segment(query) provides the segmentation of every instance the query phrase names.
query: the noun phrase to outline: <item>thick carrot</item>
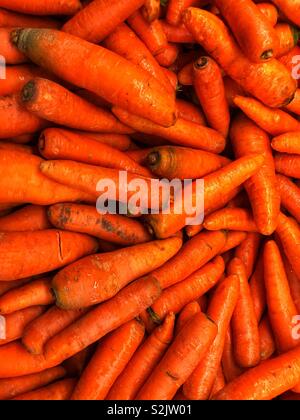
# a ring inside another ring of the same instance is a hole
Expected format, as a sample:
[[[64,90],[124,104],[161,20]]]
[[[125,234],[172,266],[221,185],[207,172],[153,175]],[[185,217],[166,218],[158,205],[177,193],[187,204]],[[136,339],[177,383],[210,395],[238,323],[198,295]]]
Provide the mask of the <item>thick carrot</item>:
[[[26,232],[15,232],[1,233],[0,238],[0,281],[12,281],[47,272],[60,268],[86,255],[96,252],[98,245],[96,240],[86,235],[56,230],[42,230],[44,231]]]
[[[140,344],[144,336],[145,330],[143,325],[137,321],[133,320],[125,324],[114,331],[101,341],[96,352],[81,376],[79,381],[76,386],[72,396],[72,400],[104,400],[115,381],[125,368]]]
[[[180,43],[193,43],[195,42],[193,37],[189,31],[188,31],[184,25],[176,26],[170,24],[166,21],[162,20],[161,23],[164,31],[169,42]]]
[[[29,16],[25,14],[17,13],[9,11],[4,9],[0,9],[0,27],[18,27],[41,28],[57,28],[61,25],[59,22],[49,18],[34,16]],[[23,4],[24,6],[24,1]]]
[[[52,401],[69,400],[76,384],[76,379],[65,379],[55,383],[39,389],[17,396],[12,400],[35,400],[39,401],[48,400]]]
[[[258,127],[250,120],[246,117],[240,114],[234,121],[231,127],[230,135],[235,153],[236,157],[239,158],[247,155],[250,153],[259,153],[264,154],[265,160],[263,165],[258,172],[245,183],[245,187],[249,197],[253,212],[254,220],[259,230],[262,234],[269,235],[273,233],[277,225],[280,208],[280,196],[276,187],[275,167],[271,149],[269,139],[265,132]]]
[[[13,43],[33,61],[65,80],[78,86],[90,90],[114,105],[123,106],[128,110],[164,126],[171,126],[176,122],[175,102],[174,97],[161,90],[161,84],[146,71],[112,52],[99,46],[91,44],[74,36],[58,31],[43,29],[25,29],[12,32]],[[65,56],[72,57],[72,60],[65,61]]]
[[[12,313],[5,316],[1,317],[5,324],[4,333],[2,337],[0,334],[0,346],[11,342],[21,338],[27,325],[42,314],[45,309],[41,306],[32,306]]]
[[[291,266],[286,256],[283,254],[282,256],[284,264],[286,274],[288,279],[290,290],[291,295],[298,312],[299,314],[300,312],[300,284],[299,280]]]
[[[159,18],[160,13],[161,9],[160,10],[161,5],[160,0],[146,0],[144,5],[142,9],[142,12],[145,19],[150,23]]]
[[[157,61],[163,68],[167,68],[173,65],[176,61],[180,52],[180,47],[176,45],[178,44],[173,44],[169,43],[171,44],[166,45],[164,49],[158,54],[154,57]]]
[[[46,79],[40,78],[36,78],[27,83],[22,89],[21,98],[23,104],[27,110],[38,117],[55,123],[61,125],[81,130],[109,133],[128,134],[133,131],[119,122],[110,112],[95,106],[56,83]]]
[[[300,347],[297,348],[275,358],[268,360],[256,367],[249,370],[225,386],[214,398],[216,400],[270,400],[276,397],[294,387],[300,380]]]
[[[47,215],[47,211],[46,207],[42,206],[32,205],[28,205],[6,216],[0,218],[0,232],[14,232],[43,230],[48,229],[52,226],[49,221]]]
[[[277,136],[272,139],[272,148],[277,151],[282,153],[295,154],[300,154],[300,131],[296,131],[294,132],[287,132],[281,135]]]
[[[277,51],[277,57],[279,57],[288,53],[297,45],[299,38],[299,32],[297,28],[287,23],[279,23],[275,26],[275,30],[279,41],[279,47]]]
[[[1,281],[0,284],[0,296],[13,289],[21,286],[31,281],[32,279],[33,278],[28,278],[26,279],[19,280],[13,281]]]
[[[277,109],[273,109],[268,107],[261,103],[257,100],[253,98],[238,96],[237,95],[234,99],[235,104],[251,119],[260,127],[267,132],[273,136],[277,136],[285,133],[291,131],[300,131],[300,125],[299,121],[284,111]]]
[[[281,197],[281,203],[284,208],[300,223],[300,190],[298,186],[287,177],[283,175],[277,174],[277,187],[280,193]]]
[[[276,346],[275,341],[272,330],[269,320],[268,316],[265,316],[262,320],[259,325],[260,346],[260,350],[261,360],[263,361],[268,359],[274,354],[276,350]]]
[[[185,100],[181,99],[177,99],[176,104],[178,112],[178,116],[181,118],[188,120],[201,125],[206,125],[206,123],[205,118],[203,113],[199,107]]]
[[[217,375],[214,384],[211,391],[210,398],[210,399],[221,390],[223,389],[226,383],[223,371],[221,364],[218,370]]]
[[[246,274],[249,279],[252,274],[259,251],[260,244],[261,240],[261,236],[259,234],[250,232],[247,235],[246,239],[236,248],[235,252],[235,256],[241,260],[245,266]]]
[[[133,356],[123,371],[115,382],[107,396],[106,400],[133,400],[142,386],[149,377],[153,370],[159,362],[167,349],[173,338],[174,323],[175,319],[174,315],[170,312],[165,319],[164,323],[156,328],[153,332],[140,347]]]
[[[223,280],[215,291],[209,304],[207,315],[215,322],[218,328],[218,333],[207,353],[196,368],[183,387],[184,394],[188,399],[195,400],[207,400],[211,393],[221,362],[225,339],[228,328],[239,297],[239,278],[236,276],[230,276]]]
[[[144,244],[136,245],[132,247],[121,249],[110,253],[98,254],[82,259],[60,271],[54,278],[52,283],[52,287],[56,297],[57,305],[63,309],[76,309],[86,307],[109,299],[117,294],[121,289],[134,280],[154,270],[159,267],[176,254],[182,245],[182,240],[176,237],[160,241],[154,241]]]
[[[300,278],[300,255],[298,250],[300,245],[300,229],[298,223],[293,219],[288,217],[281,213],[279,218],[279,222],[276,231],[278,235],[282,245],[284,251],[292,267],[295,272],[296,276]]]
[[[300,155],[298,154],[293,154],[277,153],[274,158],[276,171],[286,176],[294,178],[300,178]]]
[[[182,309],[177,318],[176,323],[175,335],[179,335],[178,334],[189,321],[197,314],[201,312],[201,309],[199,304],[197,301],[193,301],[189,303]]]
[[[227,233],[227,238],[225,246],[224,246],[220,252],[220,254],[223,254],[235,248],[243,242],[246,238],[248,233],[244,232],[235,231],[231,231]]]
[[[290,102],[296,90],[296,83],[284,65],[274,59],[266,62],[258,63],[253,63],[245,56],[229,33],[225,25],[218,17],[204,10],[189,8],[184,15],[184,23],[197,41],[203,46],[209,55],[218,62],[218,63],[230,77],[240,84],[245,90],[267,105],[273,107],[278,107]]]
[[[252,214],[249,210],[241,208],[224,208],[213,213],[206,217],[204,223],[204,228],[211,230],[219,230],[223,229],[228,230],[232,230],[250,232],[257,232],[257,226],[253,218]]]
[[[147,158],[147,164],[152,173],[162,178],[166,178],[171,180],[175,178],[183,179],[196,179],[215,171],[229,163],[231,161],[224,157],[212,153],[194,149],[174,146],[163,146],[152,149]],[[193,165],[189,164],[193,160]]]
[[[273,26],[275,26],[278,20],[278,11],[276,7],[271,3],[264,3],[264,2],[256,5],[257,7],[260,11],[268,20],[271,24]]]
[[[58,15],[60,14],[65,15],[69,15],[74,14],[79,11],[82,6],[79,0],[42,0],[44,1],[36,0],[32,0],[28,3],[21,0],[0,0],[0,7],[2,7],[18,12],[35,15]]]
[[[242,373],[243,372],[242,368],[238,366],[235,359],[233,345],[232,330],[231,326],[230,326],[227,331],[225,339],[223,352],[222,357],[222,366],[225,378],[227,383],[230,382],[237,377],[239,377]]]
[[[53,226],[59,229],[76,232],[84,233],[118,244],[125,246],[147,242],[151,240],[151,236],[143,225],[139,221],[120,215],[112,215],[108,214],[104,215],[99,214],[96,208],[91,206],[69,203],[71,204],[58,204],[50,207],[48,211],[48,217]],[[0,220],[0,230],[1,228],[1,218]]]
[[[227,76],[226,75],[223,79],[225,91],[226,98],[230,108],[236,108],[236,106],[234,102],[234,98],[238,95],[243,96],[245,95],[245,92],[241,86],[235,81],[231,78]]]
[[[215,61],[209,57],[203,56],[194,62],[193,79],[193,84],[198,98],[210,126],[222,134],[226,138],[229,130],[230,118],[229,107],[226,98],[224,85],[221,70]]]
[[[10,34],[12,30],[12,28],[0,28],[0,53],[2,57],[4,57],[7,64],[18,64],[25,63],[28,61],[25,55],[20,52],[11,42],[10,38]]]
[[[204,209],[206,214],[226,205],[239,191],[239,186],[256,173],[263,164],[264,160],[263,155],[248,155],[233,162],[213,173],[204,177]],[[184,211],[182,214],[174,214],[173,208],[171,208],[171,213],[167,215],[160,214],[147,216],[146,221],[155,233],[157,237],[167,237],[178,231],[186,225],[186,215]],[[194,191],[193,196],[194,203],[196,200],[196,194]]]
[[[283,13],[286,17],[297,25],[299,26],[300,24],[300,20],[299,15],[300,5],[298,0],[273,0],[273,2]]]
[[[35,374],[14,378],[4,379],[0,379],[0,400],[8,400],[25,393],[33,391],[41,387],[45,386],[54,381],[60,379],[65,376],[65,370],[62,366],[58,366],[53,368],[47,369],[42,372]]]
[[[234,311],[232,318],[233,346],[235,358],[238,364],[242,367],[247,368],[255,366],[260,363],[258,323],[256,317],[250,289],[244,264],[239,258],[234,258],[230,263],[228,267],[228,274],[234,274],[238,276],[240,284],[240,291],[239,298]]]
[[[192,147],[215,153],[219,153],[223,151],[225,146],[225,139],[220,133],[210,128],[192,122],[182,118],[178,118],[177,122],[171,127],[165,128],[148,120],[139,117],[128,112],[124,109],[115,106],[113,109],[114,114],[125,124],[140,132],[161,137],[173,143],[183,146]]]
[[[199,313],[188,323],[176,337],[163,358],[157,366],[136,397],[137,400],[171,400],[179,389],[186,381],[203,358],[213,341],[217,333],[217,328],[216,324],[202,313]]]
[[[259,322],[261,319],[266,307],[266,295],[264,279],[264,266],[263,255],[261,254],[258,259],[256,266],[252,275],[249,281],[250,290],[257,320]]]

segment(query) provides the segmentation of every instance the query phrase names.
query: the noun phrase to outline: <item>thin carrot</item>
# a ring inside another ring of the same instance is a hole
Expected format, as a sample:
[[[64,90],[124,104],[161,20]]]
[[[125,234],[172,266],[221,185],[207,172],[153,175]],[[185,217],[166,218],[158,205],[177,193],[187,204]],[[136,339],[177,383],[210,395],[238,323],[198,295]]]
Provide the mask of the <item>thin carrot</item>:
[[[123,106],[128,110],[164,126],[170,126],[176,122],[175,102],[174,97],[161,90],[161,84],[155,79],[150,77],[148,72],[108,50],[63,32],[45,29],[25,29],[12,32],[13,43],[33,61],[65,80],[75,85],[92,91],[115,105]],[[66,56],[72,57],[72,60],[65,61]]]
[[[281,197],[281,203],[284,208],[300,223],[300,191],[299,187],[288,178],[283,175],[277,174],[277,187],[280,193]]]
[[[124,109],[114,107],[113,110],[114,114],[125,124],[140,132],[161,137],[173,143],[183,146],[192,147],[215,153],[220,153],[225,148],[225,140],[223,136],[216,131],[212,129],[186,120],[182,118],[178,118],[176,124],[171,127],[167,128],[162,127],[138,116],[131,114]]]
[[[218,63],[230,77],[240,84],[244,89],[267,105],[273,107],[278,107],[290,102],[296,90],[296,82],[292,78],[288,70],[281,63],[274,59],[266,62],[258,63],[253,63],[245,56],[229,33],[223,22],[216,16],[204,10],[190,8],[185,11],[184,18],[184,23],[197,41],[203,46],[209,55],[218,62]],[[241,19],[235,19],[239,22]]]
[[[162,51],[155,56],[155,58],[160,65],[161,66],[165,68],[167,68],[173,65],[177,59],[180,51],[180,49],[178,45],[169,43]]]
[[[266,295],[264,279],[264,266],[263,255],[261,254],[258,259],[256,266],[252,275],[249,281],[249,283],[252,299],[257,320],[259,323],[261,319],[266,307]]]
[[[56,230],[43,230],[45,231],[25,232],[15,232],[1,233],[0,242],[0,281],[12,281],[47,272],[60,268],[76,260],[97,250],[98,245],[96,240],[86,235]]]
[[[47,209],[43,206],[32,205],[28,205],[6,216],[0,218],[0,232],[11,232],[32,231],[49,229],[51,226],[47,216]]]
[[[38,15],[58,15],[60,14],[65,15],[69,15],[74,14],[79,11],[82,6],[79,0],[42,0],[44,1],[36,0],[31,0],[30,3],[26,2],[25,3],[21,0],[0,0],[0,6],[8,9],[27,14]]]
[[[179,335],[178,334],[189,321],[197,314],[201,312],[201,309],[199,304],[197,301],[193,301],[189,303],[182,309],[177,318],[176,324],[175,335]]]
[[[235,248],[239,245],[246,239],[248,233],[244,232],[235,231],[231,231],[227,233],[227,238],[225,246],[224,246],[220,252],[220,254],[224,254],[226,252]]]
[[[291,266],[286,256],[283,253],[282,257],[284,264],[286,274],[288,279],[290,290],[291,295],[298,312],[299,314],[300,312],[300,284],[299,280]]]
[[[260,346],[260,350],[261,360],[263,361],[268,359],[274,354],[276,350],[276,346],[275,341],[271,327],[268,317],[269,316],[265,316],[262,320],[259,325]]]
[[[225,89],[220,68],[214,60],[209,57],[202,56],[194,63],[193,78],[193,82],[196,93],[210,126],[222,134],[226,138],[228,134],[230,121],[229,107],[225,95]]]
[[[206,317],[202,312],[193,317],[191,321],[184,327],[174,340],[163,358],[157,366],[136,397],[137,400],[171,400],[182,385],[183,385],[202,359],[212,343],[217,333],[217,327],[213,321]]]
[[[243,372],[242,368],[237,365],[234,355],[233,342],[232,334],[232,330],[231,326],[230,326],[227,331],[224,344],[224,348],[222,358],[222,366],[225,378],[227,383],[240,376]]]
[[[65,379],[55,383],[39,389],[17,396],[12,400],[36,400],[41,401],[45,400],[56,401],[65,400],[69,400],[71,396],[76,383],[76,379]]]
[[[235,253],[235,257],[239,258],[243,262],[245,266],[246,272],[248,280],[253,272],[253,271],[258,254],[261,240],[261,236],[257,233],[251,233],[251,232],[247,234],[246,239],[236,248]]]
[[[245,267],[242,261],[238,258],[234,258],[230,263],[228,267],[228,274],[234,274],[238,276],[240,284],[240,295],[233,314],[232,319],[233,345],[235,358],[238,364],[242,367],[247,368],[255,366],[260,362],[259,342],[258,323],[255,314],[254,306],[249,286]]]
[[[228,230],[232,230],[250,232],[257,232],[257,226],[250,211],[242,208],[224,208],[213,213],[206,217],[204,223],[204,228],[211,230],[219,230],[223,229]]]
[[[29,16],[25,14],[17,13],[6,10],[1,8],[0,11],[0,27],[18,27],[41,28],[57,28],[61,25],[59,22],[49,18],[34,16]],[[24,1],[23,4],[24,6]]]
[[[164,31],[169,42],[180,43],[193,43],[195,42],[193,37],[189,31],[188,31],[184,25],[176,26],[170,24],[166,21],[162,20],[161,23]]]
[[[206,125],[206,123],[205,118],[203,113],[199,107],[187,101],[181,99],[177,99],[176,104],[178,112],[178,117],[181,118],[194,122],[201,125]]]
[[[274,158],[276,171],[286,176],[294,178],[300,178],[300,155],[298,154],[293,154],[277,153]]]
[[[281,135],[277,136],[272,139],[272,148],[277,151],[282,153],[295,154],[300,154],[300,131],[296,131],[294,132],[287,132]]]
[[[167,315],[163,324],[155,329],[152,333],[136,352],[123,371],[115,382],[107,396],[106,400],[133,400],[142,386],[148,378],[164,354],[172,340],[173,336],[174,324],[175,318],[172,313]]]
[[[289,0],[273,0],[273,2],[283,13],[286,17],[297,25],[299,26],[300,24],[299,11],[299,2],[296,0],[297,1]]]
[[[25,55],[20,52],[11,42],[10,38],[10,34],[12,30],[11,28],[0,28],[0,53],[2,57],[4,57],[7,64],[18,64],[25,63],[28,61]]]
[[[217,375],[210,395],[210,399],[212,399],[213,396],[223,389],[226,383],[223,371],[221,364],[218,370]]]
[[[161,6],[160,0],[146,0],[142,10],[143,15],[146,20],[150,23],[159,18],[160,13],[161,9],[160,10]]]
[[[0,284],[0,296],[13,289],[21,286],[31,281],[33,279],[31,278],[27,278],[23,279],[14,281],[1,281]]]
[[[264,2],[256,5],[257,7],[260,11],[268,20],[271,24],[273,26],[275,26],[278,20],[278,11],[276,7],[271,3],[264,3]]]
[[[293,26],[287,23],[279,23],[275,26],[275,30],[279,41],[279,47],[277,51],[277,57],[279,57],[288,53],[296,46],[299,40],[299,36],[300,34],[296,27]]]

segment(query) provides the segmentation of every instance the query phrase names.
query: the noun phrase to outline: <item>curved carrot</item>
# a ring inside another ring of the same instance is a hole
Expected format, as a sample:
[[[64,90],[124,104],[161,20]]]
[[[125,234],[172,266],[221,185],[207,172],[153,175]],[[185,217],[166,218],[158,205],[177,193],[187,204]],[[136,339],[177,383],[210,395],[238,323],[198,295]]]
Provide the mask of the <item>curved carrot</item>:
[[[0,281],[12,281],[47,272],[60,268],[84,256],[96,251],[98,246],[97,241],[89,236],[77,233],[66,232],[58,230],[43,230],[45,231],[25,232],[10,232],[1,234],[0,243]]]
[[[213,341],[217,333],[217,328],[214,322],[207,318],[203,313],[199,313],[187,324],[177,336],[167,351],[165,355],[137,395],[136,400],[171,400],[182,385],[183,385],[202,359]]]
[[[230,276],[223,280],[216,289],[209,304],[207,315],[216,323],[218,330],[216,337],[206,355],[201,361],[183,387],[184,394],[188,399],[197,400],[207,400],[211,393],[220,366],[224,345],[227,330],[229,328],[231,319],[239,298],[239,280],[237,276]]]
[[[277,22],[278,18],[278,11],[276,7],[271,3],[263,3],[256,4],[257,7],[260,11],[268,20],[271,24],[273,26],[275,26]]]
[[[82,6],[79,0],[42,0],[44,1],[36,0],[31,0],[30,3],[25,2],[25,3],[21,0],[0,0],[0,6],[18,12],[35,15],[58,15],[60,14],[65,15],[69,15],[74,14],[79,11]]]
[[[259,251],[260,244],[261,240],[261,236],[257,233],[251,233],[251,232],[247,234],[246,239],[236,248],[235,253],[235,257],[239,258],[243,262],[245,266],[247,276],[249,280],[249,278],[253,272],[254,267]]]
[[[297,45],[299,38],[300,33],[299,32],[295,27],[287,23],[279,23],[275,26],[275,30],[279,41],[279,47],[277,53],[277,57],[287,54]]]
[[[239,258],[234,258],[230,263],[228,267],[228,274],[234,274],[238,276],[240,284],[240,294],[232,318],[232,324],[234,353],[237,363],[242,367],[247,368],[255,366],[260,362],[259,342],[258,323],[256,319],[254,307],[244,264]]]
[[[156,79],[149,77],[149,73],[112,52],[99,46],[95,45],[63,32],[46,29],[25,29],[14,31],[12,35],[13,43],[33,61],[52,72],[61,78],[77,86],[90,90],[114,105],[123,106],[128,110],[164,126],[171,126],[176,122],[175,102],[174,97],[161,90],[161,85]],[[73,58],[66,62],[65,56]]]
[[[276,350],[276,346],[275,341],[269,320],[268,316],[265,316],[262,320],[259,325],[260,346],[260,350],[261,360],[263,361],[268,359],[274,354]]]
[[[277,174],[277,187],[280,193],[281,197],[281,203],[284,208],[300,223],[300,191],[299,187],[288,178],[283,175]]]
[[[142,9],[142,12],[145,19],[150,23],[159,18],[160,13],[161,9],[160,10],[161,5],[160,0],[146,0],[144,5]]]
[[[298,1],[298,0],[295,1],[291,0],[273,0],[273,2],[283,13],[286,17],[297,25],[299,26],[300,24],[300,20],[299,15],[300,5]]]
[[[206,123],[205,118],[203,113],[199,107],[187,101],[181,99],[177,99],[176,104],[178,112],[178,117],[181,118],[188,120],[201,125],[206,125]]]
[[[76,383],[76,379],[64,379],[55,383],[39,389],[17,396],[12,400],[37,400],[39,401],[48,400],[52,401],[69,400],[71,396]]]
[[[0,27],[17,27],[40,28],[57,28],[61,25],[59,22],[45,17],[31,16],[24,14],[12,12],[1,8],[0,11]],[[22,2],[22,3],[24,7],[24,2]]]
[[[224,208],[213,213],[206,217],[204,223],[204,228],[211,230],[219,230],[223,229],[228,230],[233,230],[249,232],[257,232],[257,227],[251,212],[245,209],[241,208]]]
[[[177,318],[176,324],[175,335],[179,335],[178,334],[189,321],[197,314],[201,312],[201,309],[199,304],[197,301],[193,301],[189,303],[182,309]]]
[[[277,136],[272,139],[272,148],[277,151],[282,153],[295,154],[300,154],[300,131],[296,131],[294,132],[288,132],[281,135]]]
[[[193,43],[195,42],[193,37],[189,31],[188,31],[184,25],[176,26],[170,24],[166,21],[162,20],[161,24],[166,35],[167,39],[169,42],[178,43]]]
[[[0,218],[0,232],[14,232],[42,230],[49,229],[51,226],[47,216],[47,209],[43,206],[28,205],[6,216]]]
[[[238,377],[242,374],[243,370],[242,368],[237,365],[234,354],[233,344],[232,329],[230,325],[226,333],[223,352],[222,357],[222,366],[224,374],[225,379],[227,383]]]
[[[180,51],[179,45],[178,47],[177,44],[173,44],[169,43],[169,44],[165,46],[163,50],[155,56],[155,58],[160,65],[161,66],[165,68],[167,68],[173,65],[177,59]]]
[[[299,167],[300,159],[300,155],[296,154],[277,153],[274,158],[276,171],[286,176],[294,178],[300,178],[300,165]]]
[[[28,61],[25,55],[20,52],[11,42],[10,38],[10,34],[13,28],[9,28],[5,27],[7,28],[0,28],[0,53],[2,57],[4,57],[7,64],[20,64],[25,63]]]
[[[231,78],[237,82],[248,92],[270,107],[278,107],[290,102],[294,95],[296,88],[296,82],[292,79],[291,75],[284,65],[274,59],[263,63],[253,63],[245,56],[229,33],[226,27],[220,19],[207,11],[193,8],[190,8],[185,11],[184,18],[184,23],[197,41],[202,45],[209,55],[211,55]]]
[[[265,310],[266,306],[266,295],[264,279],[264,266],[263,255],[260,255],[257,262],[253,273],[249,281],[250,290],[257,320],[260,321]]]
[[[220,252],[220,254],[224,254],[226,252],[235,248],[239,245],[246,239],[248,233],[244,232],[235,231],[231,231],[227,233],[227,238],[225,246],[224,246]]]
[[[145,331],[143,325],[134,319],[120,327],[101,341],[96,352],[89,363],[76,386],[72,395],[72,400],[104,400],[115,381],[125,368],[140,344],[144,336]]]

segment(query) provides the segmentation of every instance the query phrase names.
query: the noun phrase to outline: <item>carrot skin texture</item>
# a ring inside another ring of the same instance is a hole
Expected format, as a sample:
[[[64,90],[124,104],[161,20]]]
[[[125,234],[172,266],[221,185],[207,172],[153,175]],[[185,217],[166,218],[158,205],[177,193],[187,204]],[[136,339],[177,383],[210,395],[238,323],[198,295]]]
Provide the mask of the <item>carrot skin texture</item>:
[[[257,233],[253,233],[251,232],[247,234],[246,239],[236,248],[235,252],[235,256],[241,260],[245,266],[247,278],[249,279],[252,274],[259,251],[260,241],[261,243],[261,236]]]
[[[52,227],[47,217],[47,209],[43,206],[32,205],[28,205],[6,216],[0,218],[0,232],[14,232],[44,230],[48,229]]]
[[[300,21],[299,14],[300,6],[298,1],[291,1],[277,0],[273,0],[274,4],[282,11],[286,17],[297,25],[300,25]]]
[[[260,350],[261,360],[263,361],[268,359],[274,354],[276,350],[276,346],[274,337],[269,320],[267,316],[265,316],[262,320],[259,325],[260,346]]]
[[[213,213],[206,217],[203,225],[205,229],[212,230],[222,230],[220,229],[228,230],[232,230],[248,232],[257,232],[257,227],[251,212],[245,209],[239,208],[224,208]]]
[[[235,248],[239,245],[246,239],[248,233],[244,232],[235,231],[231,231],[227,233],[227,240],[225,245],[222,249],[220,253],[221,254],[223,254]]]
[[[241,375],[243,371],[243,369],[237,365],[234,354],[233,343],[232,330],[231,326],[230,326],[227,331],[224,344],[224,348],[222,356],[222,366],[226,382],[228,383],[230,382]]]
[[[189,303],[181,310],[177,318],[176,324],[175,335],[176,337],[178,334],[183,328],[194,316],[202,311],[198,302],[197,301],[194,301]]]
[[[71,396],[76,383],[76,379],[64,379],[55,383],[39,389],[17,396],[12,400],[48,400],[52,401],[69,400]]]
[[[21,286],[31,281],[31,277],[23,279],[14,281],[1,281],[0,284],[0,296],[11,290]]]
[[[273,149],[277,151],[282,153],[295,154],[300,154],[300,133],[299,131],[297,132],[290,132],[274,137],[271,144]]]
[[[281,213],[279,218],[279,222],[276,230],[284,251],[295,273],[298,278],[300,277],[300,262],[298,248],[299,246],[300,230],[299,226],[296,221],[292,218],[290,218]]]
[[[249,284],[254,307],[257,320],[259,323],[266,307],[266,294],[264,280],[264,266],[263,257],[264,256],[260,255],[253,273],[249,281]]]
[[[300,177],[300,155],[296,154],[277,153],[274,158],[276,171],[279,173],[292,178],[296,178],[299,179]]]
[[[38,15],[69,15],[74,14],[80,10],[81,4],[79,0],[47,0],[42,2],[38,0],[34,0],[29,3],[27,2],[24,3],[22,0],[12,0],[14,1],[6,0],[0,0],[0,6],[14,11],[23,13],[27,14]]]
[[[270,22],[273,27],[276,25],[278,18],[278,11],[276,7],[273,4],[269,3],[265,2],[267,3],[262,3],[256,4],[257,7],[260,11]]]
[[[281,204],[290,214],[292,216],[296,219],[299,224],[300,220],[300,190],[298,186],[286,176],[277,173],[276,179],[277,177],[277,187],[280,193],[281,197]]]

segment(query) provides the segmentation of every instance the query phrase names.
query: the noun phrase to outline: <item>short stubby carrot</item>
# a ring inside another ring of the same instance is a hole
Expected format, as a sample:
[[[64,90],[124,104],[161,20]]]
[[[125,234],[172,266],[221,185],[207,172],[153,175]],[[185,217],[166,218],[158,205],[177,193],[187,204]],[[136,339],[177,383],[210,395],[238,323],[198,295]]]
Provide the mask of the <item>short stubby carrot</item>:
[[[274,137],[271,144],[273,149],[277,151],[278,152],[292,154],[300,154],[300,131],[296,131],[294,132],[287,132],[278,136]]]
[[[288,211],[290,215],[294,217],[300,224],[300,189],[292,180],[285,176],[278,173],[276,177],[277,179],[277,187],[280,193],[281,197],[281,203],[282,207]]]
[[[79,0],[43,0],[42,2],[39,0],[32,0],[28,3],[21,0],[0,0],[0,6],[8,9],[27,14],[38,15],[58,15],[60,14],[65,15],[69,15],[74,14],[79,11],[82,6]]]
[[[137,400],[171,400],[179,389],[186,381],[206,353],[217,334],[217,328],[216,324],[202,313],[199,313],[192,318],[176,337],[163,358],[157,366],[136,397]]]
[[[279,218],[279,222],[276,231],[278,235],[284,251],[293,269],[298,277],[300,278],[300,255],[298,250],[300,245],[300,228],[297,222],[292,218],[288,217],[281,213]]]
[[[176,120],[175,98],[163,90],[160,83],[145,70],[108,50],[63,32],[46,29],[25,29],[13,31],[12,36],[13,43],[34,62],[52,72],[61,78],[77,86],[90,90],[114,105],[123,106],[129,111],[167,127],[173,125]],[[65,61],[65,56],[72,57],[72,60]]]
[[[178,80],[181,85],[186,86],[192,86],[193,84],[193,80],[194,64],[195,63],[191,62],[187,64],[180,69],[178,73]]]
[[[277,153],[274,158],[276,171],[279,173],[292,178],[296,178],[299,179],[300,177],[300,155],[298,154]]]
[[[58,21],[44,17],[36,16],[30,16],[26,14],[18,13],[11,11],[0,8],[0,27],[17,27],[40,28],[52,28],[54,29],[59,28],[60,24]],[[22,4],[24,5],[24,1]]]
[[[246,270],[246,274],[249,279],[253,272],[254,268],[259,252],[261,241],[261,235],[255,232],[248,232],[247,236],[243,242],[235,249],[235,257],[239,258],[244,264]]]
[[[259,325],[260,346],[260,350],[261,360],[263,361],[268,359],[274,354],[276,350],[276,346],[274,337],[268,316],[265,316],[261,321]]]
[[[118,250],[110,253],[100,254],[96,254],[80,260],[60,271],[54,278],[52,283],[52,287],[56,297],[56,302],[58,306],[64,309],[76,309],[86,307],[109,299],[118,293],[121,289],[134,280],[158,268],[178,252],[182,244],[181,239],[174,237],[160,241],[154,241]]]
[[[64,266],[86,255],[96,252],[98,247],[97,241],[89,236],[77,233],[54,230],[49,230],[30,232],[15,232],[1,233],[0,238],[1,262],[0,267],[0,281],[12,281],[31,276],[48,272]]]
[[[165,353],[173,338],[174,323],[175,319],[174,314],[170,313],[165,319],[164,323],[156,328],[135,353],[123,371],[116,380],[107,396],[106,400],[133,400],[142,386],[148,378]]]
[[[297,25],[299,26],[300,24],[300,20],[299,15],[300,5],[298,1],[298,0],[295,1],[291,0],[273,0],[273,2],[283,13],[286,17]]]
[[[275,167],[269,140],[267,134],[246,117],[240,113],[235,119],[231,127],[230,135],[235,153],[237,159],[250,153],[260,153],[264,154],[265,158],[264,164],[256,174],[245,182],[245,187],[252,207],[254,219],[259,231],[263,234],[268,235],[273,233],[277,225],[280,208],[280,196],[276,187]]]
[[[97,350],[79,380],[72,395],[72,400],[104,400],[115,381],[122,372],[134,354],[144,337],[145,330],[143,325],[137,321],[133,320],[128,322],[111,333],[100,342]]]
[[[10,38],[10,34],[12,30],[11,28],[0,28],[0,52],[1,56],[5,58],[6,63],[11,65],[14,64],[18,64],[25,63],[28,61],[25,55],[20,52],[11,42]]]
[[[15,400],[27,400],[48,401],[46,400],[53,401],[58,401],[69,400],[76,384],[76,379],[64,379],[47,386],[35,390],[18,396],[12,399]]]
[[[264,279],[264,266],[263,253],[259,257],[252,275],[249,281],[250,290],[257,320],[260,321],[266,308],[266,295]]]
[[[250,232],[257,232],[257,226],[253,218],[252,214],[249,210],[241,208],[224,208],[213,213],[206,217],[204,223],[204,228],[210,230],[219,230],[223,229],[228,230],[232,230]]]
[[[14,232],[43,230],[50,229],[52,226],[49,221],[47,215],[47,211],[46,207],[42,206],[32,205],[28,205],[14,212],[0,218],[0,232]]]

